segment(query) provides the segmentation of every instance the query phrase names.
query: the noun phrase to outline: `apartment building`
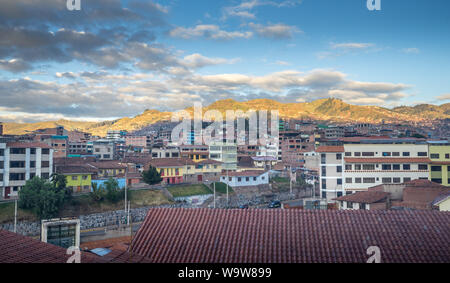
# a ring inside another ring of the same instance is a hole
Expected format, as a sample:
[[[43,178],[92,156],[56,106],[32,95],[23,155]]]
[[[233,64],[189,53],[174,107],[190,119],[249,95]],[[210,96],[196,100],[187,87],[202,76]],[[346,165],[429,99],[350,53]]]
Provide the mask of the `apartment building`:
[[[113,160],[115,155],[115,144],[113,141],[105,139],[98,139],[100,140],[93,141],[92,144],[92,153],[100,160]]]
[[[156,148],[152,148],[151,153],[151,157],[154,158],[180,158],[180,149],[177,147],[162,147],[158,148],[154,147]]]
[[[2,191],[2,197],[6,199],[18,196],[18,191],[25,185],[26,181],[36,176],[47,179],[49,179],[52,173],[53,163],[53,149],[47,144],[35,142],[11,142],[7,143],[0,143],[0,187]]]
[[[221,162],[222,162],[222,169],[227,170],[236,170],[237,168],[237,146],[236,144],[226,143],[213,143],[209,145],[209,159],[215,160]]]
[[[436,183],[441,184],[445,186],[450,186],[450,143],[447,141],[429,141],[428,143],[430,162],[429,180],[430,180]]]
[[[147,145],[147,136],[141,136],[131,135],[127,135],[126,137],[125,135],[125,140],[126,146],[137,147],[141,147],[145,148]]]
[[[430,162],[428,155],[428,145],[424,140],[414,139],[365,139],[361,138],[358,140],[353,138],[353,142],[347,142],[340,146],[322,146],[317,148],[316,152],[320,153],[320,165],[321,167],[319,171],[321,196],[328,200],[359,191],[365,191],[370,187],[382,184],[397,184],[417,179],[428,179],[429,175],[428,166]]]

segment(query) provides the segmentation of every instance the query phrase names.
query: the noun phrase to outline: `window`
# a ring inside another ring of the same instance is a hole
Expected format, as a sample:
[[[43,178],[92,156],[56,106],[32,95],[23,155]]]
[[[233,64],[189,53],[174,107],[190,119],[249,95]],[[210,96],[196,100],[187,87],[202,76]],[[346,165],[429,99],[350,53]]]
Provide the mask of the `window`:
[[[0,149],[0,156],[4,156],[4,149]]]
[[[326,198],[326,192],[324,190],[322,193],[322,198]]]
[[[400,170],[400,164],[393,164],[392,166],[393,170]]]
[[[363,183],[375,183],[375,178],[363,178]]]
[[[78,178],[78,176],[72,176],[71,179],[73,180],[77,180]]]
[[[326,179],[322,179],[322,189],[326,189]]]
[[[439,159],[440,157],[440,155],[435,153],[434,154],[430,154],[430,158],[433,159]]]
[[[48,155],[50,152],[51,151],[47,148],[43,148],[45,149],[42,149],[42,154]]]
[[[393,179],[393,183],[400,183],[401,182],[401,178],[397,177],[394,177]]]
[[[253,181],[256,181],[257,179],[257,177],[253,177]]]
[[[341,197],[342,196],[342,192],[337,192],[337,197]]]
[[[10,168],[25,168],[25,162],[23,161],[10,161]]]
[[[390,164],[382,164],[382,170],[392,170],[392,165]]]
[[[392,183],[392,178],[388,177],[384,177],[386,178],[382,178],[382,183],[385,184]]]
[[[340,178],[337,179],[337,184],[340,185],[342,185],[342,179]]]
[[[400,153],[398,152],[392,152],[392,156],[400,156]]]
[[[448,159],[450,159],[450,154],[446,153],[448,154],[445,154],[445,158]]]
[[[424,157],[425,156],[426,157],[427,156],[427,152],[418,152],[418,154],[417,152],[418,156]]]
[[[355,170],[361,170],[361,164],[355,164]]]
[[[88,176],[87,175],[83,175],[82,178],[83,180],[87,180],[88,178]]]
[[[241,182],[242,178],[240,177],[238,177],[238,182]]]
[[[36,175],[35,173],[30,173],[30,179],[34,178]]]
[[[361,178],[355,178],[355,183],[361,183]]]
[[[41,163],[41,167],[45,167],[46,168],[50,166],[49,161],[42,161]]]
[[[11,148],[11,154],[25,154],[25,148]]]
[[[373,164],[363,164],[363,170],[375,170],[375,165]]]
[[[439,172],[443,170],[442,169],[441,166],[431,166],[431,171]]]
[[[359,207],[361,210],[365,210],[366,208],[366,204],[365,203],[361,203],[360,202]]]
[[[366,156],[364,157],[370,156],[374,156],[374,152],[362,152],[362,156]]]
[[[361,152],[356,152],[355,151],[354,156],[357,157],[361,156]]]
[[[353,208],[353,203],[351,202],[347,202],[347,208]]]
[[[3,175],[4,174],[0,173],[0,182],[4,181],[3,180]]]
[[[350,184],[351,182],[352,184],[352,178],[347,178],[346,177],[345,182]]]
[[[403,164],[403,170],[410,170],[410,164]]]
[[[407,182],[411,181],[411,178],[407,177],[406,176],[403,180],[403,182]]]
[[[341,153],[337,153],[336,155],[336,159],[338,160],[342,160],[342,154]]]
[[[322,174],[320,175],[325,176],[326,176],[326,166],[322,166],[321,168],[321,172]]]
[[[351,152],[345,152],[345,156],[348,157],[352,156]]]
[[[428,170],[428,165],[426,164],[419,164],[418,167],[419,170]]]
[[[9,178],[10,181],[16,181],[25,180],[25,173],[10,173]]]
[[[384,152],[383,151],[382,156],[391,156],[391,152]]]
[[[337,166],[336,170],[338,173],[342,172],[342,166]]]
[[[410,156],[410,152],[404,152],[403,151],[402,156]]]
[[[432,178],[431,181],[437,183],[442,184],[442,179],[440,178]]]
[[[31,148],[30,150],[30,154],[36,154],[36,148]]]
[[[350,164],[346,164],[345,166],[345,170],[352,170],[352,165]]]

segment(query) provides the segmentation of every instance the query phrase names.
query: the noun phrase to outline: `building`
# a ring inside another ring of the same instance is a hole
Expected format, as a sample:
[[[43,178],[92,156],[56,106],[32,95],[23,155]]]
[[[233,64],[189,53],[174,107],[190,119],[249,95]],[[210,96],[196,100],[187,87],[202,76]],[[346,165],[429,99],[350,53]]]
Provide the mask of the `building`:
[[[119,161],[115,160],[110,160],[112,161],[107,161],[89,162],[87,163],[90,167],[95,168],[97,172],[96,177],[99,178],[107,178],[111,177],[124,176],[126,172],[127,165]]]
[[[447,141],[429,141],[428,144],[429,156],[431,161],[430,163],[429,180],[433,181],[433,182],[441,184],[445,186],[450,186],[450,143]]]
[[[433,211],[382,211],[378,210],[350,211],[324,210],[254,209],[215,209],[151,208],[130,246],[130,253],[141,255],[156,263],[324,263],[366,263],[373,254],[368,252],[368,247],[375,246],[381,250],[381,263],[448,263],[450,259],[450,248],[448,244],[450,213]]]
[[[343,210],[354,209],[368,210],[387,209],[389,208],[389,198],[390,194],[389,192],[373,191],[360,191],[362,192],[357,192],[353,194],[343,196],[336,198],[339,206],[339,209]]]
[[[107,132],[106,139],[117,140],[115,139],[120,139],[126,136],[127,132],[122,130],[108,130]]]
[[[61,166],[56,166],[56,173],[64,175],[66,178],[67,183],[66,186],[67,188],[72,190],[74,193],[91,192],[92,176],[97,174],[97,169],[92,167],[88,165],[63,165]]]
[[[209,159],[209,147],[206,145],[182,145],[179,147],[180,151],[181,157],[185,158],[189,158],[195,162],[197,162]]]
[[[447,194],[442,194],[435,199],[432,203],[433,207],[438,207],[436,208],[440,211],[450,211],[450,193],[445,193]]]
[[[145,170],[147,170],[149,166],[155,167],[160,174],[162,178],[162,184],[178,184],[184,182],[183,176],[188,165],[191,166],[196,165],[192,160],[183,158],[157,158],[153,159],[146,165]]]
[[[156,147],[151,149],[151,157],[154,158],[180,158],[180,149],[177,147]]]
[[[47,144],[35,142],[12,142],[8,143],[0,143],[0,187],[2,190],[2,196],[6,199],[18,196],[18,191],[25,185],[26,181],[36,176],[46,179],[49,179],[53,171],[53,149],[49,146]]]
[[[264,185],[269,185],[269,172],[260,170],[247,170],[249,171],[231,172],[225,173],[224,171],[221,176],[220,181],[227,184],[231,187],[244,187]]]
[[[41,241],[45,243],[49,243],[63,248],[76,247],[80,246],[80,219],[65,218],[60,219],[42,220],[41,225]]]
[[[105,139],[98,139],[98,140],[92,142],[93,154],[100,160],[113,160],[115,156],[116,147],[114,141],[109,140]]]
[[[222,163],[222,168],[225,170],[236,170],[237,168],[237,148],[236,144],[220,143],[212,143],[209,147],[209,159],[212,159],[218,161]]]
[[[190,183],[197,183],[216,182],[220,180],[220,176],[222,171],[222,163],[214,160],[208,159],[204,159],[206,160],[199,161],[192,163],[187,164],[183,176],[185,182]]]
[[[344,138],[335,142],[343,145],[319,146],[315,151],[320,154],[320,163],[319,178],[321,194],[322,198],[325,198],[330,201],[341,196],[359,191],[365,191],[370,187],[382,184],[398,184],[412,180],[419,179],[428,179],[429,175],[428,168],[428,164],[430,160],[428,156],[428,147],[424,140],[416,139],[388,139],[384,137],[371,138],[363,137],[356,137],[352,138]]]

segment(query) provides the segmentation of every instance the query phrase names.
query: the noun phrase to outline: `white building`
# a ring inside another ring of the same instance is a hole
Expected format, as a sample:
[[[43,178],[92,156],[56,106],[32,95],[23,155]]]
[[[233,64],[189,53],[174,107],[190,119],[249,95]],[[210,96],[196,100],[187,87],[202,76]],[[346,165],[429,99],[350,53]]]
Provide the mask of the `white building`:
[[[222,169],[227,170],[236,170],[237,168],[237,146],[236,144],[226,143],[212,143],[209,147],[209,159],[215,160],[221,162],[222,162]]]
[[[53,149],[46,144],[35,142],[13,142],[9,143],[0,143],[0,187],[2,191],[2,197],[5,198],[18,197],[18,191],[25,185],[26,181],[36,176],[46,179],[49,179],[52,173],[53,163]]]
[[[260,170],[247,170],[249,171],[232,172],[228,172],[228,174],[222,173],[220,180],[222,182],[229,185],[231,187],[254,186],[268,184],[269,182],[269,172]]]
[[[316,150],[320,155],[320,163],[319,178],[321,194],[322,198],[329,200],[359,191],[365,191],[370,187],[382,184],[397,184],[417,179],[428,179],[428,164],[430,160],[428,157],[428,149],[427,145],[424,141],[416,139],[400,139],[360,138],[358,141],[346,142],[341,146],[320,146]]]

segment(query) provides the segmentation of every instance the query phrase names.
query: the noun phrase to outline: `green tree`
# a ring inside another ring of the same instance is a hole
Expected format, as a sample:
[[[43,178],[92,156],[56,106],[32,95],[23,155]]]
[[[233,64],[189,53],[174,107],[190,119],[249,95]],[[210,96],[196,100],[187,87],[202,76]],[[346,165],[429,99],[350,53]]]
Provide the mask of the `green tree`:
[[[111,202],[115,203],[119,201],[122,197],[123,193],[122,193],[120,188],[119,187],[117,180],[116,180],[111,177],[106,181],[105,181],[104,185],[106,193],[105,198]]]
[[[66,176],[65,176],[61,174],[55,173],[53,175],[52,173],[51,181],[54,187],[57,191],[63,191],[65,195],[65,200],[69,201],[70,200],[72,199],[72,190],[67,188],[67,181]]]
[[[51,218],[57,216],[60,209],[63,205],[65,200],[65,196],[64,191],[57,190],[53,185],[53,184],[47,181],[36,176],[30,180],[28,180],[23,188],[19,192],[19,207],[24,209],[28,209],[32,211],[37,215],[39,219],[44,219]]]
[[[90,197],[94,202],[98,202],[102,201],[105,197],[105,190],[103,186],[101,185],[97,185],[97,183],[92,183],[92,190],[89,195],[90,195]]]
[[[150,185],[152,185],[160,183],[162,180],[160,173],[157,171],[155,167],[151,166],[150,166],[148,170],[143,171],[142,175],[143,179],[144,182]]]

